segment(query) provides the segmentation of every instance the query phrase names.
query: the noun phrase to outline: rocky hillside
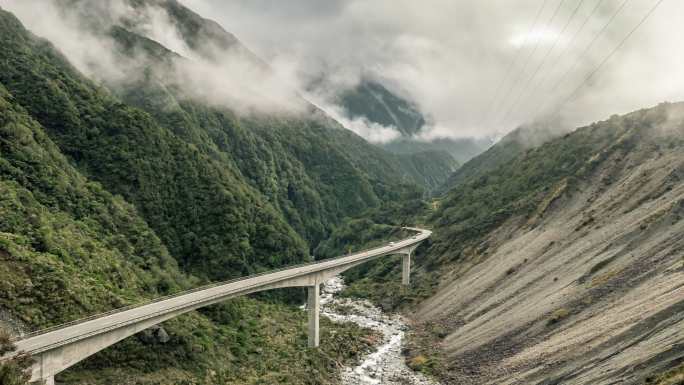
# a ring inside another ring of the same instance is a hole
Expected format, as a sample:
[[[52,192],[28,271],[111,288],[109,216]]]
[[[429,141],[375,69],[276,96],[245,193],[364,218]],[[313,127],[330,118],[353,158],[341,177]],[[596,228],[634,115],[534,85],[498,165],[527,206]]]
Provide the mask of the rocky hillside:
[[[441,283],[432,297],[422,303],[414,314],[418,328],[410,355],[416,365],[439,375],[445,383],[502,384],[571,384],[654,383],[670,376],[664,373],[683,362],[684,354],[684,201],[684,104],[665,104],[587,126],[524,153],[490,171],[479,173],[449,192],[433,216],[435,241],[423,258],[423,269],[440,271]]]

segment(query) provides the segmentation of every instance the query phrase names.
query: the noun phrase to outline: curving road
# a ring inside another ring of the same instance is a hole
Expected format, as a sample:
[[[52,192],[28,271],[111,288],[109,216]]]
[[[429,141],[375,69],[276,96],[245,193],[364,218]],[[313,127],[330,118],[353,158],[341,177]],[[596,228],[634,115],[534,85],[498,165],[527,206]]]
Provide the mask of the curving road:
[[[19,351],[29,354],[36,360],[32,370],[32,381],[42,381],[47,384],[54,383],[54,375],[99,351],[131,335],[169,319],[196,309],[223,301],[230,298],[251,293],[285,287],[309,287],[309,345],[314,347],[318,346],[319,287],[322,282],[355,266],[386,255],[403,254],[403,284],[408,284],[411,254],[418,244],[431,236],[431,231],[414,228],[403,228],[417,233],[414,236],[379,247],[340,257],[282,269],[262,274],[250,276],[207,286],[131,307],[121,309],[30,334],[15,342]]]

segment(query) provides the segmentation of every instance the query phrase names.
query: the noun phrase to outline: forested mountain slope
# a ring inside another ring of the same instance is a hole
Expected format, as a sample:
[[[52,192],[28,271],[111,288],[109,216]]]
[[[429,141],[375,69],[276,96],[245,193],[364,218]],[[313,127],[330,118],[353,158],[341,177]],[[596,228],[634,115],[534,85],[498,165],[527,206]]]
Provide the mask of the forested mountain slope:
[[[134,207],[103,189],[100,184],[89,181],[73,168],[37,122],[31,118],[4,87],[0,84],[0,151],[1,189],[0,253],[2,257],[2,307],[21,317],[20,322],[33,326],[42,326],[55,324],[121,305],[135,299],[162,295],[189,286],[191,281],[179,271],[176,263],[154,232],[138,214]]]
[[[440,188],[460,165],[485,150],[489,144],[487,140],[482,140],[467,138],[460,139],[442,138],[425,139],[420,137],[430,126],[416,104],[391,91],[380,83],[368,78],[362,78],[356,87],[339,91],[331,103],[339,106],[345,117],[351,120],[359,119],[370,124],[377,124],[397,132],[397,138],[378,144],[378,146],[397,155],[408,168],[409,174],[414,167],[422,172],[413,178],[419,181],[425,180],[425,186],[429,192]],[[321,84],[314,84],[313,89],[322,88],[321,93],[330,93],[336,86],[321,80]]]
[[[526,150],[539,146],[552,139],[562,135],[563,131],[547,124],[534,124],[519,127],[509,133],[485,151],[475,156],[466,162],[447,178],[444,184],[435,189],[435,195],[443,194],[447,192],[460,184],[489,171],[493,170],[502,165],[514,159]]]
[[[351,118],[364,118],[387,127],[393,127],[403,135],[409,137],[418,133],[426,123],[425,119],[417,107],[405,99],[396,95],[377,82],[364,79],[354,89],[346,90],[339,96],[340,102]]]
[[[449,157],[396,156],[369,144],[293,93],[287,101],[303,111],[294,113],[271,108],[246,113],[228,103],[220,103],[205,94],[214,92],[205,82],[193,83],[195,77],[208,70],[211,76],[222,76],[232,68],[222,62],[236,60],[234,55],[247,56],[249,64],[257,61],[234,37],[213,22],[203,18],[174,1],[140,2],[146,6],[153,5],[163,10],[177,28],[191,58],[182,57],[140,32],[125,19],[112,22],[111,26],[92,32],[112,36],[121,62],[133,75],[123,80],[104,79],[107,86],[125,101],[147,111],[178,136],[218,162],[236,167],[250,185],[262,193],[271,204],[282,213],[290,225],[314,246],[328,235],[334,226],[345,216],[358,214],[368,208],[377,206],[381,200],[397,200],[405,194],[413,194],[416,189],[412,184],[432,189],[455,168]],[[265,78],[272,76],[268,68],[258,61],[256,72]],[[149,9],[141,6],[143,15]]]
[[[30,35],[13,16],[5,13],[2,19],[2,56],[7,59],[0,62],[0,80],[16,99],[47,131],[63,152],[90,177],[102,183],[109,191],[121,195],[136,206],[181,264],[202,274],[211,274],[214,279],[236,276],[268,266],[274,266],[305,260],[307,253],[302,241],[271,206],[243,181],[238,171],[218,163],[180,139],[141,110],[127,106],[77,73],[51,45]]]
[[[226,278],[308,260],[307,244],[266,197],[246,180],[239,168],[185,140],[148,113],[122,102],[117,96],[81,75],[51,44],[30,34],[13,15],[0,9],[0,326],[23,332],[46,327],[197,286],[206,281]],[[355,359],[369,342],[358,337],[365,333],[352,325],[325,325],[327,342],[319,352],[306,349],[305,314],[280,300],[269,302],[243,298],[175,319],[105,350],[57,377],[59,383],[171,383],[236,384],[255,383],[265,378],[296,384],[329,383],[337,376],[337,363]],[[301,293],[280,291],[280,298],[299,299]]]

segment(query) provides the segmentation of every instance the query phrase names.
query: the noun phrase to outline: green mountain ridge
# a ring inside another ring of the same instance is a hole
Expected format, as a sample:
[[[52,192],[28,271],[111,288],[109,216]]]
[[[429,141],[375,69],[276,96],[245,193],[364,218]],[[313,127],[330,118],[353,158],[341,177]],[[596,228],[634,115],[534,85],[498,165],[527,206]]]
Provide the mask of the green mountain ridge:
[[[393,127],[404,136],[412,136],[418,133],[426,123],[425,119],[416,106],[391,92],[380,83],[370,80],[362,80],[355,88],[342,92],[339,97],[339,102],[348,113],[350,118],[364,118],[387,127]]]
[[[256,261],[266,255],[264,266],[276,266],[269,260],[276,252],[281,261],[296,262],[306,259],[304,244],[269,205],[252,189],[246,187],[237,171],[218,164],[158,125],[149,115],[125,105],[94,86],[78,74],[48,45],[36,40],[19,29],[20,25],[16,22],[3,24],[3,56],[8,58],[0,74],[0,80],[22,106],[42,124],[64,153],[91,177],[102,183],[106,188],[133,203],[161,237],[171,252],[182,265],[217,274],[214,278],[225,278],[250,272],[260,264]],[[213,251],[201,245],[211,239]],[[216,237],[231,232],[238,237]],[[23,49],[27,45],[34,50],[28,51]],[[213,263],[224,268],[210,267]],[[270,232],[274,240],[267,240]]]
[[[440,138],[429,140],[420,139],[420,135],[428,128],[428,122],[416,105],[408,100],[392,92],[380,83],[370,79],[362,79],[357,86],[340,92],[335,101],[347,114],[349,119],[363,119],[397,131],[401,136],[378,146],[397,155],[404,160],[414,158],[419,152],[424,160],[423,164],[431,163],[448,165],[444,169],[451,167],[453,172],[462,163],[467,161],[485,150],[489,144],[488,140]],[[451,174],[433,173],[427,185],[429,191],[435,190],[438,186],[434,185],[434,181],[440,179],[444,181]],[[452,159],[446,158],[445,153]]]
[[[27,331],[46,327],[197,286],[209,280],[219,280],[310,260],[307,244],[269,199],[247,181],[239,168],[213,152],[186,141],[153,116],[118,99],[113,93],[85,78],[49,43],[30,34],[11,13],[0,10],[0,192],[0,319],[11,321],[10,329]],[[355,361],[368,347],[364,331],[352,325],[325,325],[328,341],[319,352],[305,349],[304,313],[286,303],[300,303],[302,292],[294,290],[260,296],[268,301],[243,298],[175,319],[163,325],[164,333],[152,331],[121,342],[58,376],[59,383],[116,383],[135,379],[139,384],[180,383],[254,383],[269,376],[292,384],[331,383],[337,377],[336,364]],[[352,182],[360,171],[350,165]],[[285,370],[272,362],[284,363]]]
[[[521,126],[510,132],[487,150],[471,159],[449,176],[445,183],[434,191],[435,195],[443,194],[462,183],[466,182],[479,175],[495,169],[500,166],[512,160],[525,151],[543,145],[544,143],[562,135],[564,132],[555,128],[551,125],[547,124],[538,124],[534,125]]]

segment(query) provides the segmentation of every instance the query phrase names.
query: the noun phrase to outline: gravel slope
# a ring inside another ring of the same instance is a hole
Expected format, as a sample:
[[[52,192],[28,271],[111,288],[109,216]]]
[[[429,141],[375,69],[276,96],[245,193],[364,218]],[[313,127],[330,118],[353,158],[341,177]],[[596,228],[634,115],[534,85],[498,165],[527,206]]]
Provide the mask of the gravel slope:
[[[442,325],[449,333],[442,343],[448,374],[443,380],[448,384],[590,384],[643,383],[648,375],[662,371],[684,361],[684,179],[684,147],[669,139],[684,137],[684,124],[649,130],[635,150],[627,154],[613,153],[581,185],[579,191],[566,191],[562,183],[556,186],[555,198],[533,218],[511,220],[489,235],[489,255],[477,264],[457,266],[436,295],[421,305],[413,317],[419,322]]]

